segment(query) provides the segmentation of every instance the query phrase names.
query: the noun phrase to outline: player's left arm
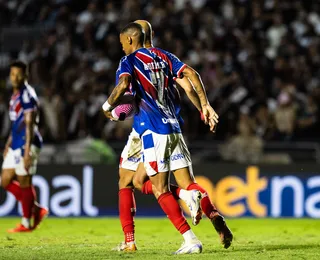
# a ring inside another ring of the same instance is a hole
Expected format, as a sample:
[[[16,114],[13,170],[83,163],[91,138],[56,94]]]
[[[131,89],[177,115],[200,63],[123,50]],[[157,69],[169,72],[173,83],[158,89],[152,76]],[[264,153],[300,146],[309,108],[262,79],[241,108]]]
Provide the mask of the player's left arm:
[[[185,78],[177,78],[176,81],[180,87],[184,90],[186,94],[189,99],[198,110],[199,111],[201,112],[201,104],[200,100],[191,83],[188,78],[184,77]]]
[[[24,155],[24,164],[26,169],[28,170],[30,167],[32,162],[31,161],[31,146],[33,138],[34,132],[34,127],[36,123],[35,121],[36,115],[36,111],[33,110],[29,111],[31,110],[24,112],[24,120],[26,128],[25,138]]]
[[[108,118],[110,118],[112,109],[119,103],[121,98],[128,89],[130,85],[131,81],[131,75],[127,74],[125,74],[119,78],[119,81],[115,88],[113,90],[106,102],[103,104],[102,108],[105,114]]]
[[[193,85],[198,96],[201,104],[202,112],[204,116],[204,119],[205,123],[210,125],[210,131],[215,131],[216,124],[218,123],[218,118],[219,118],[217,114],[211,106],[207,98],[203,83],[200,76],[194,69],[189,66],[185,66],[183,70],[183,75],[189,79]]]

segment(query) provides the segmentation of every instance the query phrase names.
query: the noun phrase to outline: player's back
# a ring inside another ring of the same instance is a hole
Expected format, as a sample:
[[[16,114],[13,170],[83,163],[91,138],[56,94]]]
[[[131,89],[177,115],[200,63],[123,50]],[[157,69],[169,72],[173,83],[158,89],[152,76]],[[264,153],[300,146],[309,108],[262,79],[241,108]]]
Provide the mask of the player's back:
[[[154,47],[150,47],[152,48],[148,48],[148,50],[165,60],[167,61],[167,62],[170,66],[171,71],[174,78],[174,83],[176,80],[176,78],[180,78],[182,72],[186,65],[185,63],[181,62],[179,58],[178,58],[173,54],[160,48]],[[174,101],[175,111],[175,113],[181,127],[184,124],[184,120],[180,114],[181,110],[181,99],[179,91],[177,87],[176,83],[171,85],[169,89],[169,93]]]
[[[169,59],[159,56],[145,48],[141,48],[123,59],[120,65],[120,76],[123,75],[128,74],[132,76],[132,85],[139,103],[139,112],[135,117],[133,126],[136,131],[140,134],[147,130],[150,130],[160,134],[180,133],[181,131],[178,121],[176,117],[175,106],[176,101],[170,93],[172,90],[173,82],[172,65]]]

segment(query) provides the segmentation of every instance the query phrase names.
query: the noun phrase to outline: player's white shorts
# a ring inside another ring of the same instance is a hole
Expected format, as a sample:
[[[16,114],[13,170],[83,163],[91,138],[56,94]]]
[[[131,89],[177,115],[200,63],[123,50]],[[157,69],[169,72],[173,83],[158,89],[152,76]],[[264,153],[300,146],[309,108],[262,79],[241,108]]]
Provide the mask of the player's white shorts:
[[[20,148],[18,149],[12,150],[14,149],[9,148],[8,152],[5,157],[2,165],[2,169],[15,169],[16,176],[17,175],[24,176],[29,175],[33,175],[36,173],[38,157],[39,157],[40,150],[37,146],[31,145],[31,155],[32,153],[31,160],[31,165],[28,171],[26,170],[24,166],[24,162],[22,154],[22,150]]]
[[[141,136],[142,146],[143,160],[146,171],[148,176],[152,176],[159,172],[163,172],[172,171],[183,168],[187,167],[191,168],[190,166],[192,165],[190,153],[184,140],[183,135],[179,133],[164,135],[158,134],[148,130]]]
[[[126,144],[121,154],[120,163],[119,167],[122,168],[134,171],[136,171],[140,162],[141,162],[141,157],[142,143],[139,135],[133,128],[132,131],[129,136]]]

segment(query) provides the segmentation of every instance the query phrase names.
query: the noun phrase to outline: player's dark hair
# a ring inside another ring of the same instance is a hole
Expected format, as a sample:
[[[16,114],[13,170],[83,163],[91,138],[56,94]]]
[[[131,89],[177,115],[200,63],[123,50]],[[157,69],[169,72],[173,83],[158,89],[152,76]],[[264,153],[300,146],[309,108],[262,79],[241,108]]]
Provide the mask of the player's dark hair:
[[[129,33],[134,34],[132,33],[137,33],[138,40],[141,45],[145,44],[144,43],[145,35],[145,33],[141,25],[133,22],[128,24],[121,30],[121,34],[125,33]]]
[[[23,73],[26,74],[27,74],[27,64],[24,63],[24,62],[17,60],[15,61],[14,61],[10,64],[10,68],[15,67],[22,69]]]

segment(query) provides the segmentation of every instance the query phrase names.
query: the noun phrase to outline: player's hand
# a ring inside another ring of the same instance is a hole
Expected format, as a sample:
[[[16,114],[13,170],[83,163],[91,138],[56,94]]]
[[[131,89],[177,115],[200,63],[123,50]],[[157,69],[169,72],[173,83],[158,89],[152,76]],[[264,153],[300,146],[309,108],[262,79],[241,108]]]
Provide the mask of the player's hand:
[[[215,111],[211,106],[212,105],[207,104],[205,105],[203,105],[202,108],[203,119],[205,123],[205,124],[209,124],[211,133],[212,132],[215,132],[218,121],[219,116],[218,115]]]
[[[32,161],[32,157],[30,152],[26,152],[25,150],[24,161],[24,166],[27,171],[28,171],[31,166]]]
[[[109,111],[103,111],[106,117],[110,119],[112,121],[119,121],[113,117],[111,112]]]

